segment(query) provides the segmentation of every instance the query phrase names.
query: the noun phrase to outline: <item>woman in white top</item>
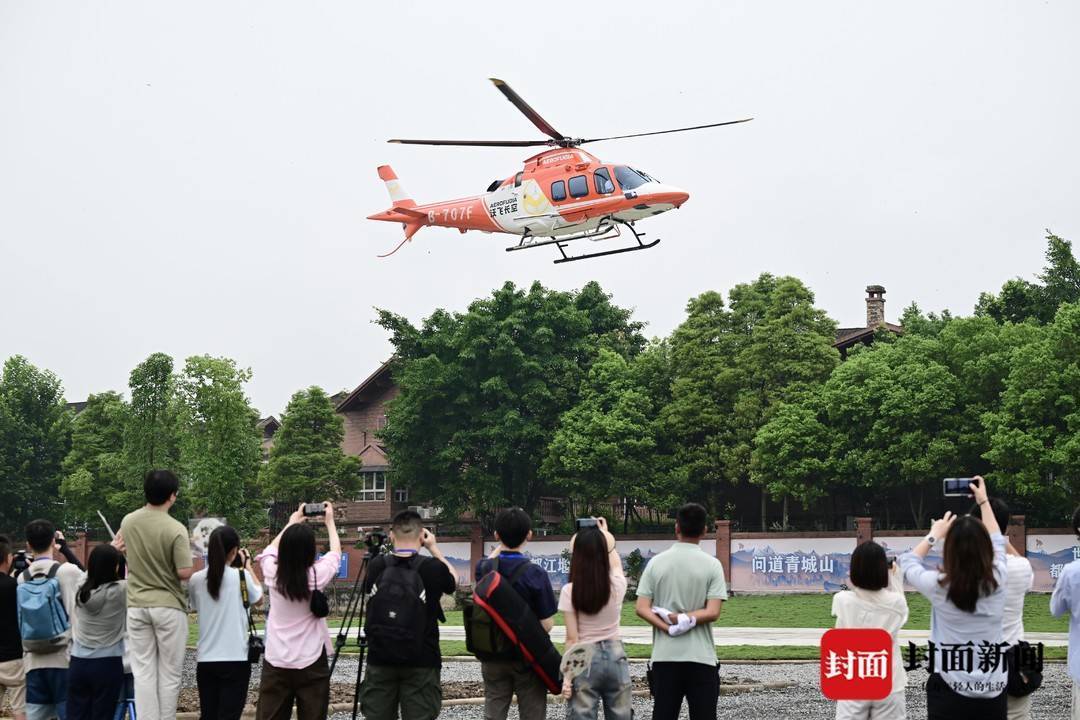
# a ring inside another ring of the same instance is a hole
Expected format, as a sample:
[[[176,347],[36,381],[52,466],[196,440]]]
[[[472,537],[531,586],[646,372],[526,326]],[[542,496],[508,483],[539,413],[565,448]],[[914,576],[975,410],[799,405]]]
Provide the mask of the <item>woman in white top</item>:
[[[194,573],[189,582],[190,605],[198,614],[199,635],[196,678],[200,701],[200,716],[202,720],[238,720],[242,715],[247,698],[251,669],[248,658],[249,612],[244,606],[244,589],[249,607],[261,603],[262,589],[253,572],[249,554],[239,548],[240,540],[236,531],[227,525],[213,530],[208,542],[207,568]],[[233,567],[239,556],[242,568]]]
[[[564,614],[567,647],[586,646],[583,657],[591,660],[578,676],[564,680],[564,696],[570,700],[567,707],[567,720],[597,720],[601,700],[607,720],[630,720],[632,699],[629,665],[619,633],[621,607],[628,587],[615,543],[604,518],[597,518],[597,526],[584,528],[571,539],[572,554],[569,583],[561,589],[559,608]]]
[[[980,510],[982,521],[969,515],[955,516],[950,512],[933,523],[929,535],[911,552],[905,553],[900,559],[905,579],[931,602],[930,642],[933,646],[933,668],[926,685],[928,720],[1006,720],[1006,665],[1003,638],[1003,620],[1006,597],[1005,589],[1007,576],[1005,542],[988,500],[985,480],[976,476],[970,486]],[[942,570],[927,570],[922,563],[931,547],[944,541]]]
[[[880,628],[888,632],[893,639],[892,692],[886,698],[876,701],[838,701],[836,713],[837,720],[901,720],[906,718],[905,693],[907,679],[897,637],[899,631],[907,621],[909,612],[903,589],[903,580],[898,563],[889,561],[882,546],[871,541],[859,545],[851,555],[850,580],[855,589],[838,592],[833,596],[832,615],[837,618],[835,628]]]

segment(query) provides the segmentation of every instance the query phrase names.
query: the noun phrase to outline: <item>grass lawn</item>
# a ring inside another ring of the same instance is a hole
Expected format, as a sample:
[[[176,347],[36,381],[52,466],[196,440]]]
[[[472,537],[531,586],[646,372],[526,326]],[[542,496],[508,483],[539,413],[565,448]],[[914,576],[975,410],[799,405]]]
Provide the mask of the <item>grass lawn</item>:
[[[760,627],[829,628],[835,624],[830,614],[832,598],[831,594],[791,594],[787,595],[737,595],[725,602],[717,625],[723,627]],[[1030,594],[1025,602],[1024,623],[1026,630],[1032,632],[1068,632],[1068,617],[1052,618],[1049,612],[1049,596],[1044,594]],[[910,614],[906,629],[929,630],[930,610],[928,601],[917,593],[907,593]],[[623,605],[621,625],[626,626],[641,626],[646,624],[635,615],[633,603]],[[446,612],[448,625],[462,625],[461,611]],[[562,617],[560,613],[555,616],[555,625],[563,625]]]

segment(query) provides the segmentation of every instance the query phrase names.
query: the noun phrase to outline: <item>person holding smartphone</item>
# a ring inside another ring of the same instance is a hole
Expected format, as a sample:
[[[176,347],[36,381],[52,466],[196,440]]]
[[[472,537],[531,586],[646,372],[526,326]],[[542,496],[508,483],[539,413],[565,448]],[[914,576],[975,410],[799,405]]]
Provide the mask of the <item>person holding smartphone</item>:
[[[969,667],[962,662],[960,668],[950,663],[944,670],[941,655],[946,648],[966,644],[1004,646],[1003,622],[1005,609],[1007,572],[1006,543],[988,498],[985,479],[975,476],[970,484],[982,521],[970,515],[957,516],[950,512],[932,524],[929,534],[913,551],[903,554],[900,559],[905,580],[928,599],[931,605],[930,641],[935,648],[935,669],[926,683],[928,720],[1007,720],[1005,652],[1001,653],[1000,662],[984,665],[974,658]],[[926,569],[922,562],[932,547],[943,543],[943,562],[941,571]]]
[[[836,720],[901,720],[906,717],[905,694],[907,680],[904,664],[897,639],[898,633],[907,621],[909,612],[903,589],[903,579],[899,564],[887,557],[884,548],[876,542],[868,541],[859,545],[851,555],[850,580],[855,589],[840,591],[833,596],[831,613],[836,619],[835,628],[879,628],[888,631],[893,640],[892,691],[885,699],[874,701],[837,701]]]

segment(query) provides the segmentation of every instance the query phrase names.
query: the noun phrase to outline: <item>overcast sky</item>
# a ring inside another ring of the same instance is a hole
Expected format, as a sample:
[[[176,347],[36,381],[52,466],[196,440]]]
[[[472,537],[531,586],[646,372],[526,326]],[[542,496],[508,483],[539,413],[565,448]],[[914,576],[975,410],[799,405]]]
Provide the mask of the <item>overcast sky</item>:
[[[572,290],[595,278],[656,335],[666,335],[683,319],[686,300],[707,289],[724,291],[765,271],[799,276],[841,326],[863,325],[865,285],[884,284],[892,321],[912,299],[927,309],[969,314],[980,292],[1041,269],[1044,228],[1080,240],[1079,3],[1070,2],[640,2],[598,3],[131,2],[52,3],[0,1],[0,359],[19,352],[62,377],[69,400],[108,389],[125,390],[128,371],[151,352],[225,355],[254,370],[249,396],[263,414],[280,413],[293,391],[316,383],[332,391],[355,386],[391,353],[385,333],[371,322],[377,305],[419,320],[438,306],[459,309],[508,280]],[[487,81],[489,75],[505,79],[564,134],[595,137],[755,116],[752,123],[691,133],[603,143],[587,148],[603,159],[631,163],[691,194],[684,208],[638,225],[663,243],[651,251],[555,267],[550,249],[505,254],[509,237],[426,228],[392,259],[376,259],[402,237],[399,226],[364,220],[390,203],[374,168],[389,162],[419,203],[473,194],[518,170],[529,150],[416,148],[385,144],[387,137],[534,138],[539,134]]]

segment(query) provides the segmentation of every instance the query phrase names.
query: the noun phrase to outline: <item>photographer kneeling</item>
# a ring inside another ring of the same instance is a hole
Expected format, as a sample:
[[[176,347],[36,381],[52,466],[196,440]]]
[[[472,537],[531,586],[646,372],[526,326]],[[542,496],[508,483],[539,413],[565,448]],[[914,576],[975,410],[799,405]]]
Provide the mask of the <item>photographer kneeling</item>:
[[[246,704],[251,671],[249,659],[249,607],[262,603],[262,588],[254,574],[249,554],[240,548],[240,539],[236,530],[227,525],[216,528],[210,535],[208,545],[208,567],[195,573],[189,582],[189,601],[192,609],[198,613],[199,639],[197,649],[196,677],[202,718],[206,720],[239,720]]]
[[[395,515],[390,533],[394,553],[376,557],[370,561],[362,591],[370,596],[367,606],[366,634],[370,643],[368,666],[360,691],[361,709],[366,720],[395,720],[401,707],[401,717],[410,720],[434,720],[441,711],[442,693],[440,679],[441,661],[438,622],[445,621],[440,602],[442,594],[452,594],[456,587],[456,577],[452,566],[443,555],[433,534],[423,527],[421,516],[414,511],[406,510]],[[432,558],[419,555],[421,548],[427,549]]]
[[[327,716],[330,681],[328,658],[332,648],[327,622],[328,606],[322,591],[336,576],[341,563],[341,546],[335,523],[332,505],[328,501],[322,508],[331,551],[317,560],[315,532],[305,522],[304,502],[291,516],[288,524],[258,558],[271,600],[266,629],[266,653],[261,676],[257,714],[258,720],[289,720],[295,700],[298,720],[324,720]]]

